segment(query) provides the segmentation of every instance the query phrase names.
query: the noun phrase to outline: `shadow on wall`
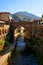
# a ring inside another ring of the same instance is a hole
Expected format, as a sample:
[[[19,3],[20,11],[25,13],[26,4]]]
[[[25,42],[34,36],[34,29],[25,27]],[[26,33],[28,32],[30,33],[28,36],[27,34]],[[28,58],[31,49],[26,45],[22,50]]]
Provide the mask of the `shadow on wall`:
[[[9,30],[7,36],[6,34],[6,38],[5,41],[11,43],[13,42],[14,38],[14,29],[12,25],[10,24]]]

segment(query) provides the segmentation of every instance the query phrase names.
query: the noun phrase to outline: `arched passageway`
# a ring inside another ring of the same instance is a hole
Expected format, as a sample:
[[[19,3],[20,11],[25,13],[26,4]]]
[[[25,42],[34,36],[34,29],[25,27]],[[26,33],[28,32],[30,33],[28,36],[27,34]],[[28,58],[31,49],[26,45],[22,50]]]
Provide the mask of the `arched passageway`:
[[[26,28],[22,26],[21,27],[17,27],[14,31],[14,36],[16,37],[20,36],[24,35],[27,39],[30,39],[30,33],[27,28]],[[18,36],[16,36],[16,35],[17,35]]]
[[[0,36],[1,34],[1,29],[0,31]]]
[[[2,29],[2,34],[4,34],[4,29]]]

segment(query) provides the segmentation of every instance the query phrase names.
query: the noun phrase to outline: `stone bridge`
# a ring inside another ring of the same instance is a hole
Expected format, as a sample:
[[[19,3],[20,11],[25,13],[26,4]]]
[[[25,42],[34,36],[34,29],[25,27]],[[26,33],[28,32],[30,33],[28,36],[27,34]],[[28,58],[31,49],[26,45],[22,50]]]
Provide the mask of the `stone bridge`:
[[[20,28],[23,27],[30,33],[30,37],[34,34],[36,33],[34,32],[38,32],[40,25],[36,22],[11,22],[10,25],[12,25],[15,31],[16,28]]]

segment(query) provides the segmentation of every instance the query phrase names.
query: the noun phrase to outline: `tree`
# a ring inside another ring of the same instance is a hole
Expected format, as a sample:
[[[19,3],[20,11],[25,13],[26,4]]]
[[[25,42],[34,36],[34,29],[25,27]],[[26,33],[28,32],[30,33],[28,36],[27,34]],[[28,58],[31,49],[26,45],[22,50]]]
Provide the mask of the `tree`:
[[[12,43],[14,39],[14,29],[11,23],[9,29],[7,36],[6,34],[6,38],[5,41],[7,39],[8,42]]]

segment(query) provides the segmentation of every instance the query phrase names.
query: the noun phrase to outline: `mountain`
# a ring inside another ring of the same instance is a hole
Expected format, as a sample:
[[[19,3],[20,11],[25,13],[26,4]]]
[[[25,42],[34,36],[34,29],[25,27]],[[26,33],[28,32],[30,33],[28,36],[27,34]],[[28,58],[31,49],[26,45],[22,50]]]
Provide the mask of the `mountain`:
[[[12,14],[12,15],[16,21],[24,21],[22,20],[26,21],[32,19],[30,18],[35,18],[33,19],[37,20],[41,17],[39,17],[33,14],[26,12],[24,12],[20,11],[22,12],[18,12],[14,14]]]

